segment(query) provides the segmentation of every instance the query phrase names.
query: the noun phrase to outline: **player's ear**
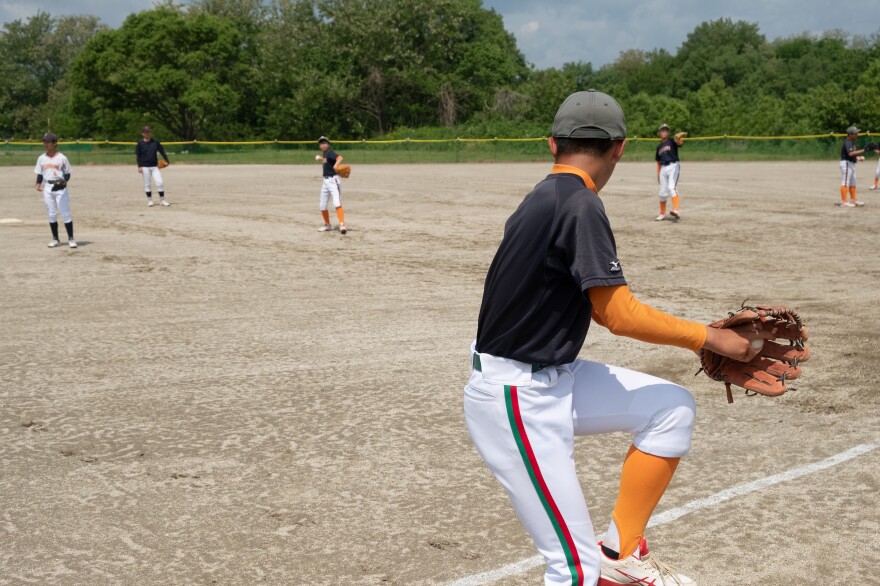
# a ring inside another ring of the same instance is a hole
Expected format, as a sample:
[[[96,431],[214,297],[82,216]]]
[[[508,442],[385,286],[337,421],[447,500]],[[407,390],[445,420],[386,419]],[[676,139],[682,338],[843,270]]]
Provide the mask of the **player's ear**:
[[[620,141],[616,141],[611,150],[612,152],[612,159],[615,164],[622,158],[626,145],[626,139]]]
[[[558,147],[556,141],[554,137],[550,137],[546,140],[548,140],[548,146],[551,153],[554,158],[556,158],[557,154]]]

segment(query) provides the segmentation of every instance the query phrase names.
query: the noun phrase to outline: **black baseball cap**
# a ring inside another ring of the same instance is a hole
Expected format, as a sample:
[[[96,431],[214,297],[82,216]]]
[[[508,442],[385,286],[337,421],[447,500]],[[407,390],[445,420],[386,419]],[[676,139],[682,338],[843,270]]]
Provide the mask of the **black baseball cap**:
[[[317,140],[318,144],[325,142],[329,144],[330,142],[329,138],[326,137],[326,136],[322,136]]]
[[[149,126],[144,126],[142,129],[142,134],[147,133],[152,133],[152,128]]]
[[[54,133],[50,132],[48,132],[43,136],[42,141],[44,143],[57,143],[58,141],[57,137]]]
[[[585,91],[575,92],[566,98],[556,113],[551,133],[554,138],[595,138],[615,140],[622,140],[626,138],[626,125],[624,113],[618,102],[609,95],[593,89]]]

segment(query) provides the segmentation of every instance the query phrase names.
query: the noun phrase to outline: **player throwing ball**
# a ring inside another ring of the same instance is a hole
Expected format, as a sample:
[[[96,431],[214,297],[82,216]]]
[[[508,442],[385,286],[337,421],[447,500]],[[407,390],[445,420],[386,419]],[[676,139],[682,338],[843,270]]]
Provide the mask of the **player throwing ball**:
[[[604,586],[635,584],[659,586],[696,584],[649,553],[644,537],[646,525],[682,458],[690,450],[696,403],[689,392],[676,384],[639,372],[578,358],[592,321],[617,334],[656,344],[675,345],[695,352],[703,348],[747,362],[762,344],[759,334],[712,328],[673,317],[636,300],[628,288],[612,230],[599,194],[610,178],[625,149],[626,127],[623,110],[611,96],[591,89],[568,96],[556,114],[548,144],[555,161],[549,175],[535,186],[505,223],[503,238],[487,274],[475,341],[471,348],[471,376],[464,390],[464,408],[468,429],[481,457],[505,489],[516,512],[546,562],[545,584]],[[602,544],[597,542],[573,461],[574,436],[628,431],[633,439],[623,463],[617,500]]]
[[[316,160],[322,163],[323,177],[322,187],[320,195],[320,209],[324,223],[318,230],[322,232],[332,231],[328,208],[331,198],[335,208],[341,234],[346,234],[347,230],[344,221],[344,212],[341,200],[341,186],[340,179],[335,168],[343,161],[343,157],[332,150],[329,139],[322,135],[318,140],[318,145],[323,154],[316,156]]]
[[[680,163],[678,153],[678,148],[683,145],[686,132],[678,132],[674,138],[670,138],[670,127],[664,123],[658,129],[658,135],[661,141],[656,150],[655,157],[657,164],[657,173],[659,186],[660,214],[654,220],[659,221],[666,220],[667,198],[672,197],[672,208],[670,215],[676,220],[681,217],[677,187],[680,171]]]
[[[73,232],[73,222],[70,209],[69,194],[67,183],[70,179],[72,170],[69,161],[65,155],[57,151],[57,136],[51,132],[44,135],[42,141],[45,148],[45,153],[39,156],[34,171],[37,176],[35,187],[37,191],[42,191],[52,237],[48,247],[52,248],[60,246],[57,218],[59,211],[64,221],[64,225],[68,238],[69,248],[77,248]]]

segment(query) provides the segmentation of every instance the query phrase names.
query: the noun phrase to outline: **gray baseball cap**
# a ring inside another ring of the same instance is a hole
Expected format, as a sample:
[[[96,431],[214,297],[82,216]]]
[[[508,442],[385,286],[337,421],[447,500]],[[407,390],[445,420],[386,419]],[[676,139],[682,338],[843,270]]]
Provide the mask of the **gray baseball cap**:
[[[658,132],[663,129],[670,130],[670,128],[668,124],[664,123],[660,125],[658,129]]]
[[[860,130],[862,129],[857,128],[854,124],[848,128],[847,129],[847,134],[856,134],[862,131]]]
[[[616,100],[610,96],[594,89],[574,93],[567,97],[558,110],[555,117],[551,133],[552,137],[563,138],[595,138],[615,140],[621,140],[626,138],[626,126],[625,117],[622,109]]]
[[[330,139],[325,136],[320,136],[317,142],[319,144],[323,142],[330,143]]]

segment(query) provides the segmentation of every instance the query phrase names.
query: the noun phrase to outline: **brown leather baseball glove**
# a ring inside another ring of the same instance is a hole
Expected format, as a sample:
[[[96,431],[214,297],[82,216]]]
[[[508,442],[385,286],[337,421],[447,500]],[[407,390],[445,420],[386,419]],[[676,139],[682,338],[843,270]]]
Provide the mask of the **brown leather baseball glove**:
[[[341,164],[337,166],[336,165],[335,170],[338,175],[343,178],[348,178],[351,173],[351,166],[347,164]]]
[[[808,330],[803,324],[797,312],[785,306],[765,306],[749,307],[744,305],[739,311],[730,313],[728,318],[711,323],[708,327],[733,329],[745,332],[749,331],[765,333],[773,337],[765,341],[759,354],[747,364],[705,349],[700,352],[702,370],[711,378],[725,383],[728,403],[733,403],[731,385],[742,387],[748,392],[770,396],[778,396],[786,392],[786,381],[798,378],[801,374],[800,363],[807,361],[811,351],[804,345],[808,338]],[[776,343],[775,339],[787,340],[787,344]]]
[[[169,166],[169,163],[164,160],[160,160],[157,165],[159,169],[163,169]]]

